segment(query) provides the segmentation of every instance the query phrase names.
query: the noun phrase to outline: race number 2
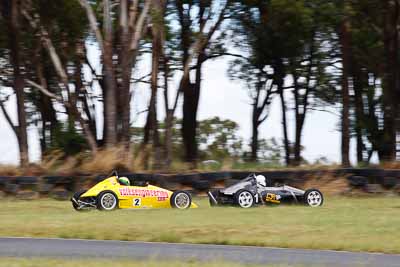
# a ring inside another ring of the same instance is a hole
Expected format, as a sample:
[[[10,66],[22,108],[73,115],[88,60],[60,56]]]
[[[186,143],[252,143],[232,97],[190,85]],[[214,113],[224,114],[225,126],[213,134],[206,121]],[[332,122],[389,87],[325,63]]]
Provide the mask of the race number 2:
[[[137,206],[135,207],[141,206],[141,198],[136,198],[134,199],[133,200],[133,206]]]

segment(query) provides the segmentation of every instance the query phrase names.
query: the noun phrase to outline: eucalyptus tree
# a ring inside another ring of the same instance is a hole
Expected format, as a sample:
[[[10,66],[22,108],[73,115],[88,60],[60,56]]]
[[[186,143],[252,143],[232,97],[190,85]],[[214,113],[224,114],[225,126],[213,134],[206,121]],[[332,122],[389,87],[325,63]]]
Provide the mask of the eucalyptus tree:
[[[184,160],[195,166],[198,155],[198,146],[196,138],[197,130],[197,114],[199,103],[201,84],[203,75],[202,72],[203,64],[209,59],[221,55],[221,47],[220,42],[225,33],[221,29],[221,24],[227,19],[232,2],[231,0],[216,1],[174,0],[173,2],[176,13],[176,17],[179,27],[177,34],[179,46],[179,50],[181,74],[178,91],[183,94],[183,104],[182,109],[183,113],[182,128],[182,134],[185,150]]]
[[[111,147],[115,146],[120,140],[128,149],[129,145],[130,113],[130,106],[132,94],[131,87],[132,73],[138,57],[140,48],[140,43],[146,32],[151,4],[151,0],[142,1],[138,0],[133,1],[123,0],[116,2],[108,0],[97,1],[79,0],[80,5],[85,9],[90,28],[100,49],[102,62],[103,66],[102,71],[103,75],[102,80],[104,104],[104,136],[106,146]]]
[[[392,161],[396,159],[396,137],[399,131],[398,126],[399,115],[398,108],[399,102],[397,98],[400,86],[398,48],[398,39],[399,13],[400,7],[398,1],[345,1],[347,8],[349,31],[351,62],[351,76],[354,93],[352,104],[354,111],[354,121],[353,126],[357,142],[357,158],[359,163],[368,163],[373,153],[377,151],[380,161]]]
[[[251,160],[256,161],[258,157],[259,143],[259,127],[268,117],[268,107],[276,90],[274,90],[275,85],[274,81],[273,72],[270,67],[271,61],[271,43],[269,37],[271,33],[267,26],[268,22],[267,17],[269,13],[270,1],[242,1],[235,4],[234,15],[235,23],[230,26],[235,37],[233,41],[236,47],[243,51],[243,55],[233,60],[230,65],[228,72],[231,78],[243,81],[249,89],[248,92],[251,99],[252,111],[252,117]]]
[[[10,73],[1,74],[3,77],[11,83],[7,84],[14,89],[13,90],[16,96],[17,106],[17,123],[15,124],[5,106],[4,99],[0,101],[0,106],[5,117],[10,126],[17,138],[19,150],[20,164],[22,167],[26,167],[29,162],[27,128],[27,122],[25,96],[24,89],[26,85],[24,78],[24,55],[22,43],[22,29],[24,26],[21,13],[21,3],[17,0],[10,1],[1,1],[1,22],[6,33],[4,40],[6,49],[2,49],[3,55],[4,65],[8,65],[5,69],[10,69]]]
[[[238,48],[246,52],[247,56],[233,61],[230,73],[232,77],[246,81],[251,94],[253,108],[252,123],[253,127],[252,144],[252,159],[256,161],[258,146],[258,128],[268,115],[268,107],[274,95],[279,96],[282,112],[283,137],[286,164],[301,164],[302,133],[307,112],[312,107],[311,103],[317,103],[311,99],[319,95],[319,91],[327,89],[327,76],[324,59],[326,52],[325,45],[326,35],[323,28],[322,17],[319,13],[321,9],[326,8],[323,1],[302,1],[272,0],[270,1],[240,1],[238,11],[235,16],[240,23],[235,32],[244,37],[236,42]],[[291,143],[287,113],[292,110],[294,111],[295,125],[295,140]],[[292,92],[291,98],[292,102],[288,104],[288,89]],[[294,107],[289,109],[289,105]]]
[[[32,89],[39,90],[40,92],[63,106],[69,118],[69,123],[72,125],[77,121],[84,134],[87,142],[92,152],[96,153],[98,145],[96,141],[96,137],[92,130],[88,121],[79,108],[79,97],[85,89],[80,85],[82,53],[82,48],[84,40],[84,29],[85,21],[76,19],[76,15],[82,12],[77,2],[64,2],[60,5],[50,1],[31,1],[27,0],[22,2],[21,9],[21,13],[27,23],[27,27],[33,36],[37,37],[35,45],[40,44],[45,53],[41,56],[40,46],[36,46],[38,55],[32,55],[34,62],[28,70],[31,76],[26,78],[26,82]],[[43,72],[43,64],[47,57],[50,62],[55,76],[50,78],[45,76]],[[56,16],[56,13],[62,13],[62,16]],[[50,85],[56,87],[50,89]],[[71,74],[75,75],[72,80]]]

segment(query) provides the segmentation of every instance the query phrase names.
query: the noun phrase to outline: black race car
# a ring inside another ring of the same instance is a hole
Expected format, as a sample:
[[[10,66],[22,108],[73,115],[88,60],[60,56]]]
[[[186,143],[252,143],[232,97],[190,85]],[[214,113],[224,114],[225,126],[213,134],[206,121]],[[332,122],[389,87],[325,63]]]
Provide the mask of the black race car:
[[[255,205],[280,204],[289,203],[297,204],[295,203],[304,204],[313,207],[317,207],[323,205],[323,195],[318,189],[309,189],[305,191],[300,189],[285,185],[276,187],[272,186],[271,181],[262,175],[252,174],[237,183],[223,189],[208,192],[209,201],[211,206],[224,205],[233,205],[245,208],[249,208]]]

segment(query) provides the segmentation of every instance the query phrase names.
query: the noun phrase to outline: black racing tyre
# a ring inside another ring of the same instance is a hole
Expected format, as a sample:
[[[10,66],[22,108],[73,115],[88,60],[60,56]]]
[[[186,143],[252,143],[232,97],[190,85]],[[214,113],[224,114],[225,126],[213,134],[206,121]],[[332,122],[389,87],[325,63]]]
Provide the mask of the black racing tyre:
[[[118,197],[111,191],[103,191],[97,196],[97,200],[96,203],[98,209],[104,211],[110,211],[114,210],[118,208]]]
[[[192,198],[190,194],[188,192],[184,191],[175,191],[171,196],[170,201],[171,207],[182,210],[190,208],[192,202]]]
[[[72,198],[76,200],[79,200],[80,196],[84,194],[87,190],[83,190],[79,191],[75,193],[74,194]],[[72,200],[71,198],[72,205],[75,210],[78,211],[82,212],[83,211],[88,211],[85,209],[79,209],[79,208],[78,204],[73,201]]]
[[[304,198],[304,203],[309,206],[312,207],[318,207],[323,205],[324,197],[323,199],[323,194],[317,189],[309,189],[305,191]]]
[[[253,195],[250,191],[242,189],[235,193],[234,196],[235,204],[242,208],[251,208],[255,203],[255,199]]]

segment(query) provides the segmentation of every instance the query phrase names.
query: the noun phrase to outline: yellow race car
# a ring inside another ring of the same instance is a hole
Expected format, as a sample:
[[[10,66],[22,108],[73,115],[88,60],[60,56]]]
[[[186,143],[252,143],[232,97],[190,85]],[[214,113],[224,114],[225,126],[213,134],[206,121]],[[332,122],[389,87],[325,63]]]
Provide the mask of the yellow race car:
[[[175,208],[180,209],[197,208],[196,204],[192,202],[192,197],[187,191],[177,191],[173,192],[156,186],[151,185],[146,182],[138,182],[132,181],[126,177],[119,177],[117,173],[113,171],[113,174],[109,177],[100,182],[88,190],[76,192],[71,199],[72,204],[74,209],[78,211],[85,211],[93,209],[97,209],[105,211],[110,211],[118,208],[123,209],[135,209],[158,208]]]

